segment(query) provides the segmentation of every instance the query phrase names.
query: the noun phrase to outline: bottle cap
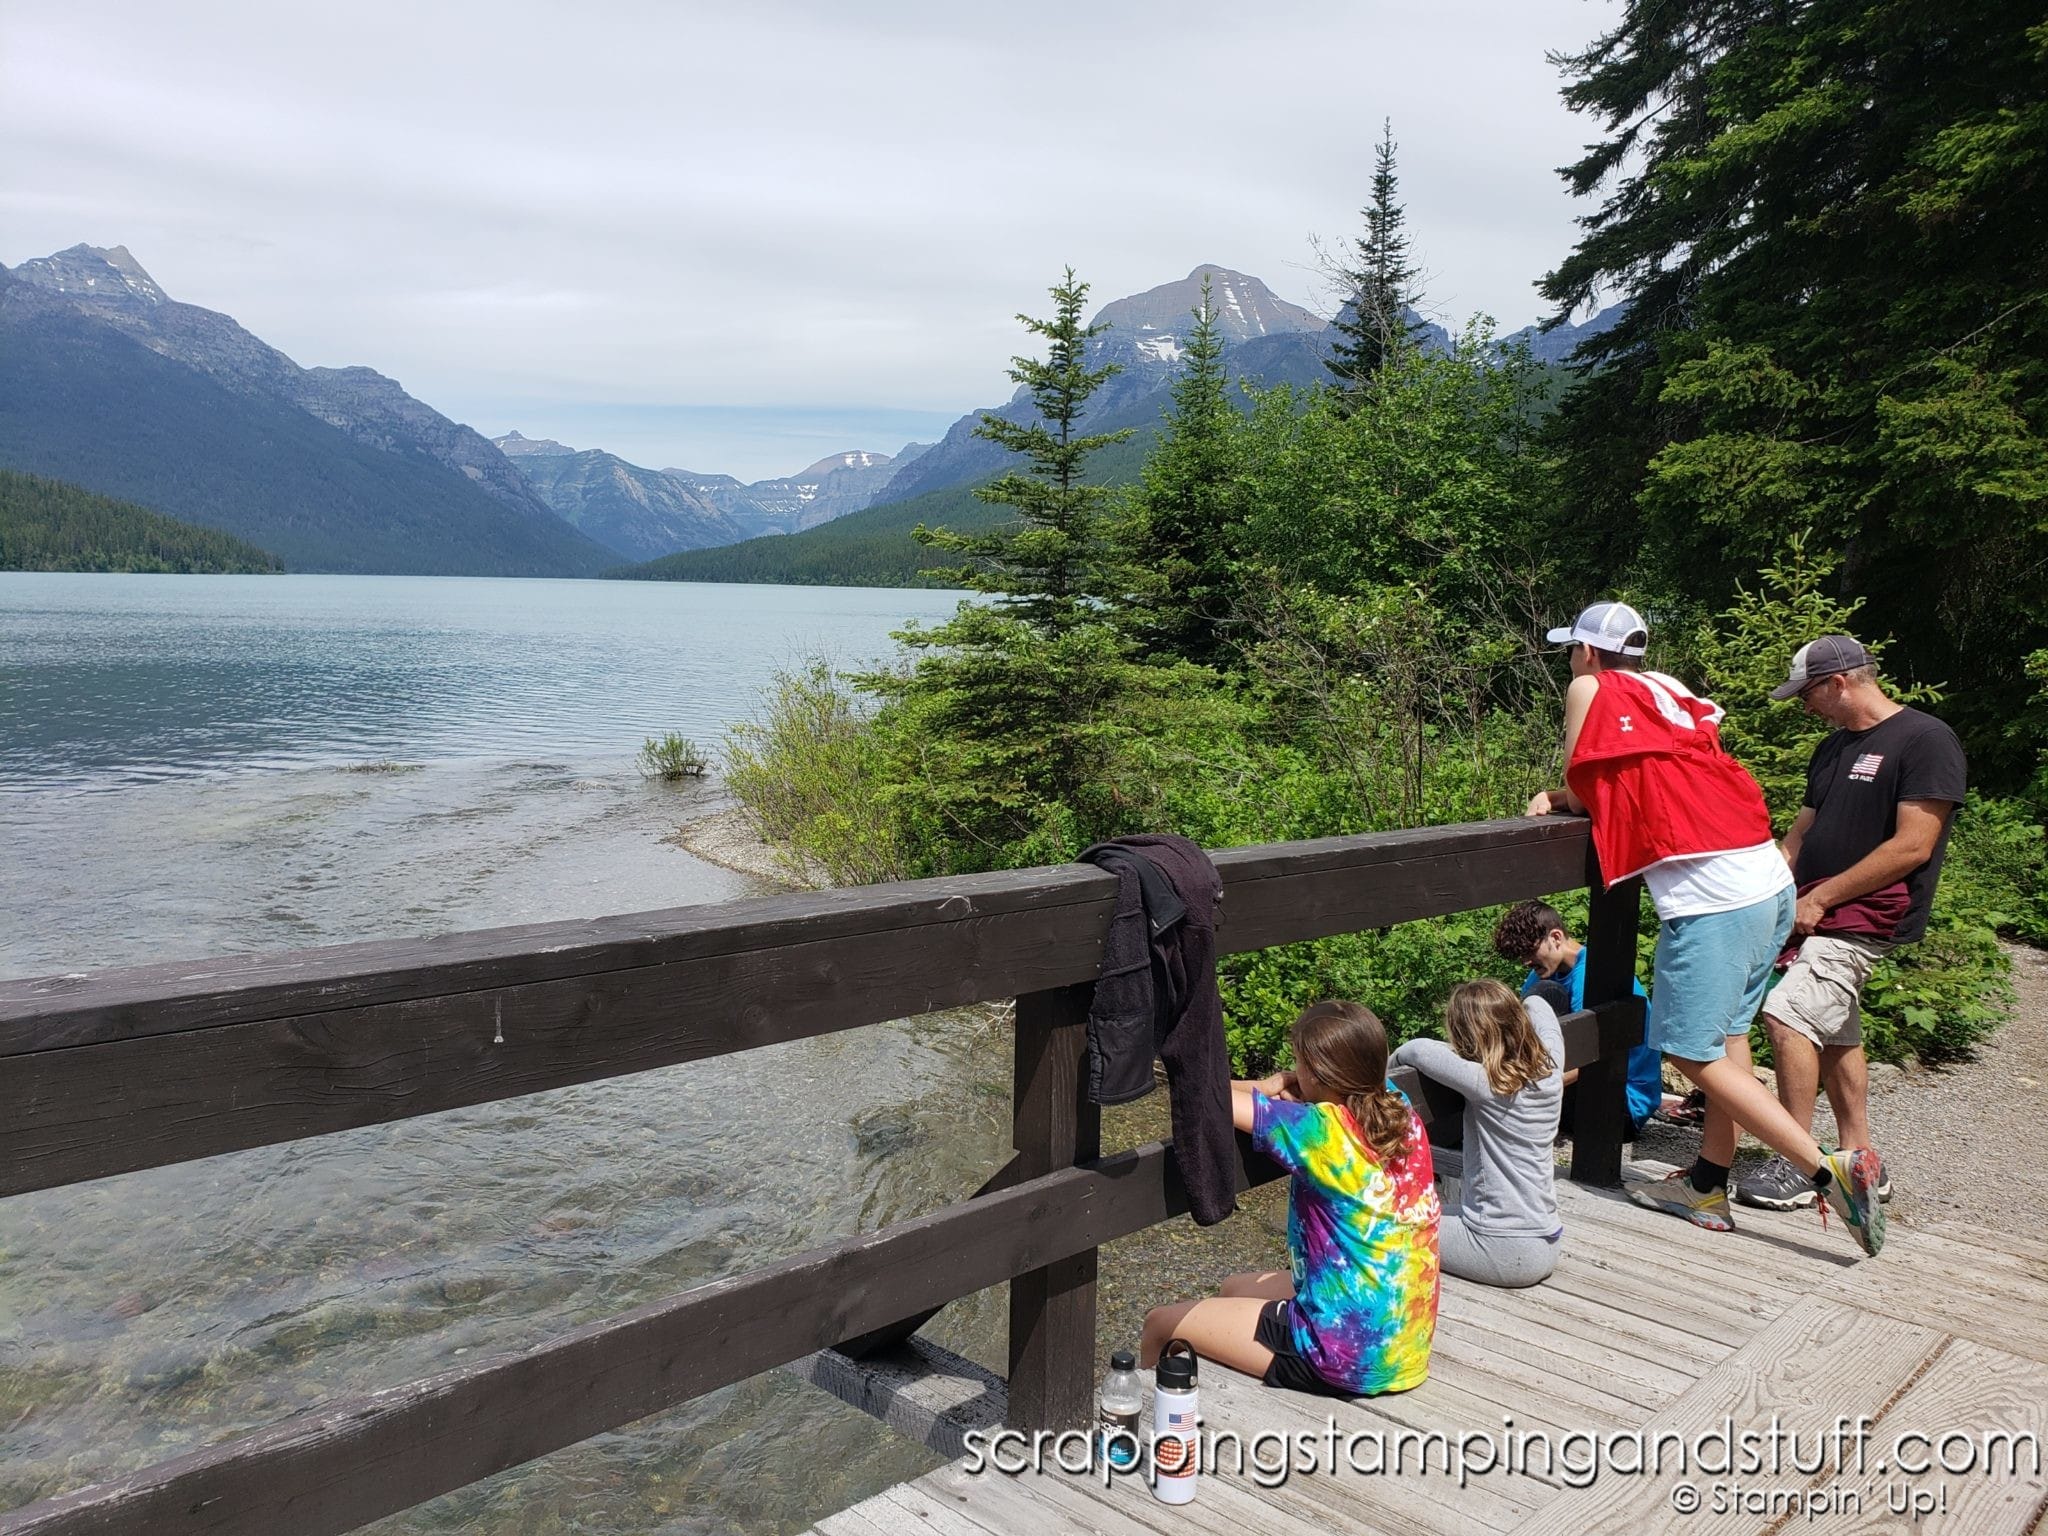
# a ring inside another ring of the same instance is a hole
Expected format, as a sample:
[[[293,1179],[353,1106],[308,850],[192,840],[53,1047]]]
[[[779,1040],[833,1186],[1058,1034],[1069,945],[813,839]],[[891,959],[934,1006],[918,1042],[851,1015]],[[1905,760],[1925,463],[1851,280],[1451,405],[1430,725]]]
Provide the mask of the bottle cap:
[[[1128,1349],[1118,1349],[1111,1354],[1110,1361],[1111,1367],[1118,1371],[1133,1371],[1136,1367],[1136,1355]]]
[[[1196,1356],[1191,1344],[1184,1340],[1176,1338],[1168,1341],[1161,1353],[1156,1370],[1157,1387],[1168,1390],[1190,1390],[1196,1385]]]

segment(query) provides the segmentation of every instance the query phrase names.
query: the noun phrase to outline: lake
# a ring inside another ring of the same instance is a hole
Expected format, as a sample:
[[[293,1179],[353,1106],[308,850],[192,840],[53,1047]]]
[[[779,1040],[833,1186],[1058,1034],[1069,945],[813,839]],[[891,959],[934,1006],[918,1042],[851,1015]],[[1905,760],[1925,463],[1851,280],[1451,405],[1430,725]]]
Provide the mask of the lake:
[[[950,615],[959,595],[926,591],[433,578],[0,575],[0,974],[16,976],[675,906],[760,893],[759,882],[695,860],[671,840],[677,825],[718,802],[716,784],[650,782],[633,765],[641,740],[673,729],[715,750],[727,727],[751,714],[776,671],[821,653],[850,668],[887,659],[892,628]],[[976,1016],[946,1015],[0,1201],[0,1510],[221,1440],[332,1397],[396,1384],[962,1197],[1008,1147],[1007,1046]],[[931,1464],[928,1454],[792,1379],[773,1372],[380,1523],[380,1532],[790,1531]],[[1000,1346],[1000,1297],[985,1295],[948,1310],[936,1336],[984,1358]]]

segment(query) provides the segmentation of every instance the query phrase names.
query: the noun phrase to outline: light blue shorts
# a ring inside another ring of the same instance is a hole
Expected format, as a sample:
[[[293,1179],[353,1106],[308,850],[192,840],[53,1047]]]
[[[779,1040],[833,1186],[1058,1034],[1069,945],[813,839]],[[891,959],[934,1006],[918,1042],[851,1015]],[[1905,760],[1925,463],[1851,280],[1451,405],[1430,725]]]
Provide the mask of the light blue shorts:
[[[1661,923],[1654,964],[1654,998],[1648,1043],[1665,1054],[1685,1061],[1706,1062],[1724,1057],[1726,1036],[1747,1033],[1761,1006],[1776,958],[1790,937],[1796,903],[1795,891],[1789,886],[1773,897],[1735,910],[1669,919]]]

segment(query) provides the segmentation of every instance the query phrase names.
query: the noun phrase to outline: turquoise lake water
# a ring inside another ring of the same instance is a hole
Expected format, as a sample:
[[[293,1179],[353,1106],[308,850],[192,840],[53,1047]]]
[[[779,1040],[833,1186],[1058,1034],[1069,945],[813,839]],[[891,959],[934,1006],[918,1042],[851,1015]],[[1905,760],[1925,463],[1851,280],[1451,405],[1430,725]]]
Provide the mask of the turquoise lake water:
[[[712,748],[781,669],[819,652],[851,667],[886,659],[893,628],[950,614],[957,594],[890,590],[416,578],[0,575],[0,975],[18,976],[683,905],[760,893],[759,882],[695,860],[671,840],[677,824],[719,802],[716,784],[648,782],[632,762],[643,738],[674,729]],[[958,1198],[979,1183],[1007,1144],[1007,1046],[973,1018],[942,1016],[0,1201],[0,1510],[211,1443],[335,1396],[389,1386]],[[387,1532],[791,1531],[930,1464],[926,1454],[792,1379],[773,1372],[379,1524]],[[999,1297],[951,1308],[938,1336],[980,1355],[1000,1344]]]

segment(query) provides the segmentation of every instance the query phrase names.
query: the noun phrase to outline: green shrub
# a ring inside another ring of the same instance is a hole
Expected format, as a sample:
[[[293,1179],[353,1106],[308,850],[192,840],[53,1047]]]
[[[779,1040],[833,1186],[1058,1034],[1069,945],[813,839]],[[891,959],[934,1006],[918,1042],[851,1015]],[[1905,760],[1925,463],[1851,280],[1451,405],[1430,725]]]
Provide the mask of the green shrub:
[[[788,872],[807,885],[852,885],[899,880],[921,872],[900,814],[901,751],[823,658],[811,658],[795,670],[778,673],[758,718],[732,728],[725,743],[726,783]]]
[[[694,742],[674,732],[646,740],[637,758],[643,776],[671,781],[686,777],[700,777],[709,764]]]

